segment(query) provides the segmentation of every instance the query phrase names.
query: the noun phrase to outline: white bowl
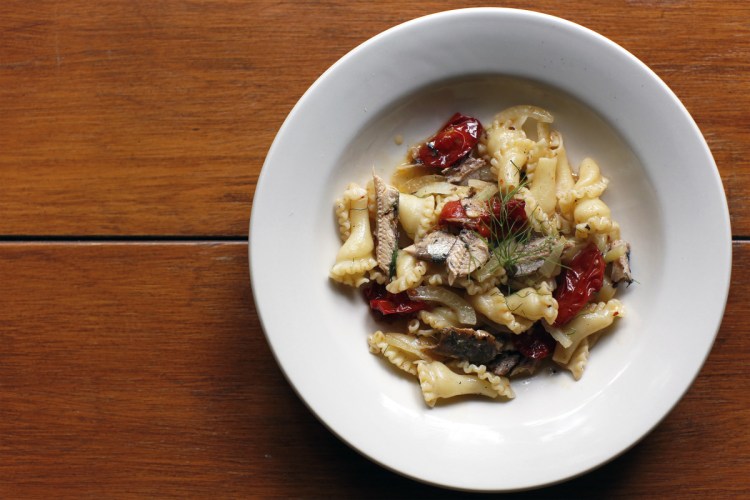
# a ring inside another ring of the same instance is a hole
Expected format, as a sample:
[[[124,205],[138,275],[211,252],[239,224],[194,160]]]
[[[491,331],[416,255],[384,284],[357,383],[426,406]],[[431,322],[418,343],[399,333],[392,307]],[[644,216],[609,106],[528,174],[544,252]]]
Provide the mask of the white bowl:
[[[319,419],[349,445],[385,467],[426,483],[467,490],[502,491],[530,488],[558,482],[591,470],[625,451],[658,424],[687,390],[708,354],[722,318],[730,279],[731,239],[727,205],[719,175],[704,138],[679,100],[651,70],[622,48],[590,30],[555,17],[518,10],[483,8],[444,12],[405,23],[374,37],[342,58],[315,82],[287,117],[266,158],[254,200],[250,233],[251,276],[256,305],[271,348],[293,387]],[[430,409],[424,404],[417,382],[400,375],[367,350],[366,336],[377,328],[359,294],[334,285],[327,277],[339,246],[332,202],[350,181],[365,183],[373,167],[386,176],[403,159],[407,145],[425,139],[457,110],[485,121],[506,106],[522,103],[535,104],[551,110],[574,163],[593,156],[611,182],[605,198],[633,249],[632,264],[638,282],[621,296],[629,315],[593,349],[584,377],[576,383],[567,373],[536,376],[514,386],[517,398],[509,402],[468,399]],[[395,144],[396,135],[404,136],[404,145]]]

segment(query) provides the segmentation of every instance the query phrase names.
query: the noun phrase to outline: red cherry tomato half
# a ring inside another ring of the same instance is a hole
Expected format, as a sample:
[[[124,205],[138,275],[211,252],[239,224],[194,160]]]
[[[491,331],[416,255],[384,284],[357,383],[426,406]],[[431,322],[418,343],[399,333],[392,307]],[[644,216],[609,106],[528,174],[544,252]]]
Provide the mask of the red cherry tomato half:
[[[439,223],[444,225],[463,224],[470,222],[470,219],[459,199],[454,201],[450,201],[444,204],[439,217]]]
[[[491,238],[491,230],[489,224],[489,211],[479,216],[473,218],[468,216],[460,200],[454,200],[446,203],[441,211],[439,218],[439,224],[445,226],[469,229],[478,232],[483,238]]]
[[[394,294],[387,291],[384,285],[375,283],[364,289],[365,298],[372,309],[384,315],[405,315],[427,308],[426,302],[411,300],[405,292]]]
[[[553,351],[556,345],[554,338],[542,327],[537,324],[532,330],[513,336],[513,342],[516,349],[527,358],[538,359],[542,359],[548,357]]]
[[[473,218],[468,216],[460,200],[446,202],[439,217],[439,225],[470,229],[476,231],[483,237],[489,239],[494,236],[503,237],[510,233],[518,232],[523,228],[527,221],[525,210],[525,201],[513,199],[504,204],[498,197],[493,197],[479,216]]]
[[[558,315],[553,326],[560,326],[564,325],[577,315],[580,311],[589,301],[592,295],[600,290],[603,284],[605,265],[603,257],[597,246],[590,242],[585,248],[578,253],[563,271],[558,279],[558,285],[553,295],[558,303]]]
[[[427,166],[439,168],[448,168],[469,154],[476,145],[483,130],[481,123],[477,119],[456,113],[451,118],[437,134],[420,146],[416,159],[421,163]]]
[[[504,203],[497,197],[493,197],[490,202],[490,207],[494,217],[493,222],[495,222],[497,235],[502,238],[511,234],[520,232],[527,223],[527,216],[525,210],[525,200],[511,199]]]

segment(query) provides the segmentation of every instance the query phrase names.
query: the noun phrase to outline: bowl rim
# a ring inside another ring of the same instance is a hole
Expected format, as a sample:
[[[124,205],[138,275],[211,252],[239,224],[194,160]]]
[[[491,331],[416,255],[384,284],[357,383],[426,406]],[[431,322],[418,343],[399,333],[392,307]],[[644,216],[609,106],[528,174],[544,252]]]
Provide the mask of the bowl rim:
[[[316,406],[302,393],[283,361],[267,328],[265,314],[259,304],[264,300],[259,295],[253,271],[253,248],[258,246],[253,229],[258,227],[260,215],[254,200],[250,221],[248,256],[253,297],[257,305],[258,317],[272,352],[284,375],[294,390],[307,407],[328,429],[360,454],[388,469],[421,482],[433,485],[468,491],[518,491],[556,484],[584,474],[612,460],[628,450],[654,429],[671,411],[689,389],[706,360],[721,323],[728,293],[731,274],[731,228],[727,202],[720,176],[707,143],[690,114],[671,89],[647,66],[624,48],[600,34],[576,23],[551,15],[529,10],[490,7],[481,7],[450,10],[427,15],[394,26],[372,37],[351,50],[332,65],[314,82],[294,106],[282,124],[269,150],[259,177],[255,193],[256,199],[268,182],[270,167],[286,133],[307,101],[313,98],[319,87],[334,73],[365,50],[398,33],[432,23],[436,20],[458,16],[505,16],[510,15],[543,21],[573,32],[577,36],[587,37],[626,57],[639,66],[641,71],[660,87],[664,97],[671,99],[682,112],[682,117],[695,133],[694,139],[698,140],[710,159],[710,169],[713,175],[714,187],[720,190],[723,206],[721,211],[722,219],[719,224],[726,236],[724,254],[721,258],[725,266],[720,281],[725,284],[720,315],[715,325],[709,346],[683,389],[676,395],[670,395],[674,400],[667,411],[641,434],[603,460],[572,474],[542,482],[508,489],[501,487],[468,488],[426,479],[391,466],[386,462],[352,442],[351,438],[342,434],[316,410]]]

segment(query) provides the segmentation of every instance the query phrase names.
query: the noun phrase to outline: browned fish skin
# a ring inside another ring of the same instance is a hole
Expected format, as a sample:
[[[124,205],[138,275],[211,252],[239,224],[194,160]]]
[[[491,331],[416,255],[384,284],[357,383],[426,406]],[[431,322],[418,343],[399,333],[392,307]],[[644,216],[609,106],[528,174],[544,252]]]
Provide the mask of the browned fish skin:
[[[464,229],[457,236],[442,230],[435,231],[429,234],[417,243],[406,248],[405,251],[419,259],[437,263],[445,262],[448,272],[448,281],[451,286],[457,278],[466,276],[483,265],[489,260],[490,254],[487,243],[476,232]]]
[[[522,357],[519,363],[512,370],[509,375],[510,377],[514,377],[526,375],[533,375],[537,370],[541,364],[542,360]]]
[[[390,276],[393,274],[392,264],[394,261],[394,254],[397,250],[398,238],[398,215],[399,193],[397,189],[386,184],[380,176],[373,174],[376,197],[376,257],[379,268]]]
[[[457,165],[443,170],[441,173],[446,176],[446,180],[451,183],[461,185],[467,185],[469,179],[476,179],[488,182],[496,182],[497,178],[491,171],[489,164],[483,159],[469,157]]]
[[[483,265],[489,260],[490,254],[488,246],[485,240],[480,237],[476,232],[464,229],[459,233],[457,242],[450,251],[446,261],[446,266],[448,270],[448,280],[451,286],[457,278],[466,276]]]
[[[449,256],[452,250],[458,241],[458,237],[450,233],[440,230],[430,233],[415,244],[408,247],[404,250],[419,259],[431,262],[440,263],[444,263]]]
[[[496,375],[505,376],[509,374],[521,361],[522,356],[520,352],[514,351],[503,351],[487,365],[487,369]]]
[[[430,350],[432,353],[447,357],[468,361],[475,364],[485,364],[497,356],[502,348],[502,344],[496,340],[494,336],[482,330],[476,330],[468,328],[446,328],[439,331],[439,335],[438,344]]]
[[[526,244],[520,249],[519,254],[523,256],[516,261],[509,274],[514,277],[518,277],[527,276],[537,271],[546,261],[550,255],[555,242],[554,238],[548,237],[542,237],[534,240]]]

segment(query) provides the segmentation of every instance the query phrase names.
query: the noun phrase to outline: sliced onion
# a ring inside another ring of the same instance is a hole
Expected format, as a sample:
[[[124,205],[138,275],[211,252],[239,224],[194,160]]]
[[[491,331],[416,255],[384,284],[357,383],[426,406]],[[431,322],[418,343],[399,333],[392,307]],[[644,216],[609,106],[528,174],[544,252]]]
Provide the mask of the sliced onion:
[[[597,302],[606,302],[615,297],[616,288],[614,287],[610,278],[606,274],[603,278],[603,283],[601,289],[597,292],[595,296]]]
[[[563,348],[567,348],[571,346],[573,342],[569,336],[561,329],[548,324],[544,321],[540,322],[544,328]]]
[[[564,247],[564,240],[559,239],[552,245],[550,253],[545,259],[545,261],[538,271],[543,277],[550,278],[553,276],[554,272],[561,262],[561,257]]]
[[[469,303],[457,294],[439,286],[421,286],[407,291],[411,300],[420,300],[432,302],[437,302],[443,304],[451,309],[455,312],[460,323],[468,325],[475,325],[477,321],[476,313]]]
[[[597,246],[600,252],[604,254],[607,250],[608,244],[608,236],[605,234],[594,234],[592,237],[593,241]]]
[[[400,165],[391,177],[391,184],[402,192],[412,193],[413,191],[408,191],[408,184],[423,177],[430,177],[435,174],[435,169],[420,165]],[[429,182],[433,182],[436,180],[432,180]]]
[[[384,338],[385,342],[392,346],[415,355],[425,360],[423,349],[427,348],[434,347],[434,343],[429,341],[429,337],[416,337],[408,334],[392,333],[385,333]]]
[[[491,183],[479,180],[471,179],[468,182],[468,186],[474,188],[477,192],[473,198],[479,201],[485,201],[489,200],[499,192],[498,188],[497,183]]]
[[[412,178],[405,181],[398,189],[402,192],[412,194],[416,192],[426,185],[438,182],[443,182],[446,180],[444,176],[433,174],[429,174]]]
[[[541,122],[547,123],[551,123],[554,121],[554,117],[546,110],[535,106],[527,105],[518,105],[502,111],[495,116],[495,121],[497,121],[501,124],[507,122],[507,121],[516,122],[520,119],[529,117]]]
[[[467,182],[467,185],[474,188],[478,190],[489,186],[493,186],[497,188],[497,184],[494,182],[482,181],[484,180],[470,178]]]
[[[498,270],[501,266],[496,254],[493,252],[490,257],[488,261],[481,267],[472,273],[473,278],[480,282],[484,281],[494,275]]]
[[[589,244],[588,240],[584,240],[576,243],[569,247],[564,249],[561,255],[561,262],[564,264],[569,264],[576,255],[584,248]]]
[[[432,182],[423,186],[413,194],[418,197],[423,197],[434,194],[443,195],[448,195],[453,193],[457,190],[458,186],[444,181],[438,182]]]

